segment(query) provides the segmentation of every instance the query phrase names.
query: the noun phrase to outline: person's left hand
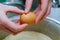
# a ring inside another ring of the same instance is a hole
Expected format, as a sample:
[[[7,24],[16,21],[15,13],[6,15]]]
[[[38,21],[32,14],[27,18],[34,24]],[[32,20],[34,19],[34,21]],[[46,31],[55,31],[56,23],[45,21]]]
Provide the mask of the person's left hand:
[[[24,30],[28,25],[29,24],[23,24],[15,23],[10,20],[9,19],[6,14],[8,13],[6,12],[13,12],[19,14],[25,13],[24,12],[24,11],[17,8],[18,7],[11,6],[0,4],[0,30],[2,30],[8,33],[12,34],[16,34]]]

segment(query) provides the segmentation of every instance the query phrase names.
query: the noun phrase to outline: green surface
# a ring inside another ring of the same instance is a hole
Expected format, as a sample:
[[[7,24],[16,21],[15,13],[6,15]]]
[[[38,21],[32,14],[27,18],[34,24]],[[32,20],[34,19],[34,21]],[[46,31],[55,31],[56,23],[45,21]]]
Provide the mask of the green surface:
[[[5,0],[0,0],[0,3],[7,1]]]
[[[33,0],[33,4],[31,10],[31,11],[35,10],[38,5],[39,1],[37,0]]]

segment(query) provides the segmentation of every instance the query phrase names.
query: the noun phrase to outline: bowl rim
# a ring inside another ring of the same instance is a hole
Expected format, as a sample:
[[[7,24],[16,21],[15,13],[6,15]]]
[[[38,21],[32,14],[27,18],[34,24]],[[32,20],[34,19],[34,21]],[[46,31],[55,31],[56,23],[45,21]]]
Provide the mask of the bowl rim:
[[[53,22],[59,25],[60,25],[60,21],[57,20],[50,17],[46,17],[45,19]],[[19,14],[18,16],[14,16],[9,19],[12,20],[12,21],[20,19],[20,18]]]
[[[60,21],[59,21],[55,19],[50,17],[46,17],[46,19],[52,21],[57,24],[60,25]]]

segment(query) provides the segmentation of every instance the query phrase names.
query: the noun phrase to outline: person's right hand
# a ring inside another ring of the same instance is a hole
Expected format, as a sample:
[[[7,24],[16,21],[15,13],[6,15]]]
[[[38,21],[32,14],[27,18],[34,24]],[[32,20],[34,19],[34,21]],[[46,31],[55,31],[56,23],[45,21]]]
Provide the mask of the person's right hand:
[[[50,14],[51,8],[51,0],[39,0],[39,5],[38,6],[34,11],[35,14],[37,15],[35,23],[37,23],[45,18]]]
[[[17,8],[18,7],[9,6],[1,4],[0,5],[0,30],[2,30],[9,33],[16,34],[24,30],[28,25],[29,24],[21,24],[15,23],[10,20],[9,19],[6,14],[8,12],[14,12],[18,14],[22,14],[24,11]]]
[[[47,16],[49,15],[51,8],[51,0],[38,0],[39,2],[38,7],[33,11],[36,15],[36,19],[35,23],[37,23],[42,20]],[[25,9],[26,14],[28,12],[29,12],[32,6],[33,0],[26,0]]]

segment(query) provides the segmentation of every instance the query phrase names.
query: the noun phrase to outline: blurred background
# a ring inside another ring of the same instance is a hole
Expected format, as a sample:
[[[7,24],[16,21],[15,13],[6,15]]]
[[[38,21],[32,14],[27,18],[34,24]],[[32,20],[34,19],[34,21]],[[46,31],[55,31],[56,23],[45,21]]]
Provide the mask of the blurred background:
[[[60,11],[59,13],[60,9],[60,0],[52,0],[52,6],[50,14],[48,17],[50,17],[59,21],[60,21]],[[24,9],[24,6],[23,8],[25,1],[23,0],[0,0],[0,3],[7,4],[7,5],[11,5],[19,7],[20,9]],[[34,0],[33,5],[31,11],[32,11],[36,8],[38,4],[38,0]],[[10,17],[15,16],[15,14],[10,15],[10,14],[7,15]]]

